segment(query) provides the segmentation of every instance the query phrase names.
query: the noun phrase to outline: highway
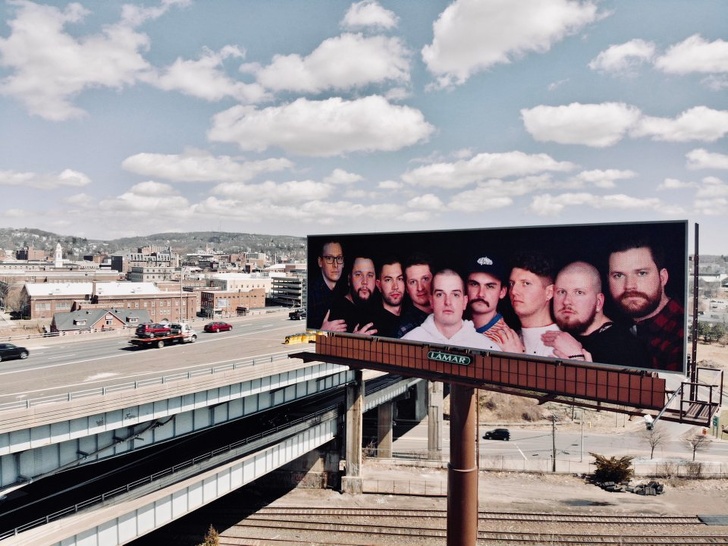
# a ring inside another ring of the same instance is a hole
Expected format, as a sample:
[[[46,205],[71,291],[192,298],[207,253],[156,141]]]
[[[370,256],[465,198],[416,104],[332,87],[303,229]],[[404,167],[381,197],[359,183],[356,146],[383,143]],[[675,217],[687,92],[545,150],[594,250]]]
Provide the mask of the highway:
[[[300,352],[304,347],[300,345],[283,345],[286,335],[305,331],[305,322],[288,320],[287,313],[280,312],[261,316],[237,318],[228,321],[235,326],[231,332],[203,333],[204,321],[197,321],[193,326],[198,332],[198,340],[194,343],[157,348],[137,349],[128,344],[131,334],[90,334],[12,342],[26,347],[31,351],[27,360],[11,360],[0,363],[0,404],[38,398],[140,380],[201,367],[207,367],[274,354]]]

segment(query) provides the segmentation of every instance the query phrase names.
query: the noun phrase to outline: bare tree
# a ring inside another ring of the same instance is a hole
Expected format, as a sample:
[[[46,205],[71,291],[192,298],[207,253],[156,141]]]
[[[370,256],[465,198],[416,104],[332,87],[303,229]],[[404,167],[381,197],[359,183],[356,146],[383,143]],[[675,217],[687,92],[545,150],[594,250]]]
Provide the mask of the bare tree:
[[[692,461],[695,461],[696,452],[706,450],[710,446],[711,440],[707,434],[703,433],[693,433],[685,436],[684,438],[692,452]]]
[[[641,436],[646,440],[650,447],[650,459],[652,459],[654,454],[655,449],[663,444],[669,440],[669,437],[663,429],[653,427],[643,431]]]

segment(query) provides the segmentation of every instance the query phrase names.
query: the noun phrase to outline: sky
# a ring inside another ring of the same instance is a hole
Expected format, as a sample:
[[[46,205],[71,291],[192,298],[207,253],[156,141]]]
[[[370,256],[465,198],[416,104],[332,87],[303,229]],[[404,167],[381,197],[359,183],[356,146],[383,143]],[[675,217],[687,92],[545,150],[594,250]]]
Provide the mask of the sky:
[[[350,2],[334,0],[183,0],[47,2],[0,0],[0,227],[41,229],[60,234],[103,240],[165,232],[214,231],[291,235],[441,230],[570,224],[688,220],[691,243],[696,222],[700,227],[700,253],[728,254],[728,2],[709,0],[517,0],[390,0]]]

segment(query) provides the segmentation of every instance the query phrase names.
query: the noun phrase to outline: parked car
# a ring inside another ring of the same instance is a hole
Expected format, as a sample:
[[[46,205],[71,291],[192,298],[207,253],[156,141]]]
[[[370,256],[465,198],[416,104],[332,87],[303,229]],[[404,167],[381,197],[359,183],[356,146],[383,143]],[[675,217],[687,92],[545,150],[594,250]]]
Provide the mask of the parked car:
[[[487,440],[497,440],[510,441],[510,433],[508,429],[502,428],[497,428],[492,430],[488,431],[484,434],[483,438]]]
[[[0,361],[14,359],[26,359],[29,355],[29,351],[24,347],[20,347],[10,343],[0,343]]]
[[[136,336],[144,338],[145,337],[151,338],[165,336],[170,335],[171,329],[168,324],[156,323],[146,323],[139,325],[136,329]]]
[[[289,312],[289,319],[294,320],[301,320],[306,319],[307,314],[306,309],[296,309],[293,311]]]
[[[206,332],[215,333],[223,331],[229,331],[233,329],[233,327],[231,324],[224,322],[217,321],[209,323],[204,326],[204,331]]]

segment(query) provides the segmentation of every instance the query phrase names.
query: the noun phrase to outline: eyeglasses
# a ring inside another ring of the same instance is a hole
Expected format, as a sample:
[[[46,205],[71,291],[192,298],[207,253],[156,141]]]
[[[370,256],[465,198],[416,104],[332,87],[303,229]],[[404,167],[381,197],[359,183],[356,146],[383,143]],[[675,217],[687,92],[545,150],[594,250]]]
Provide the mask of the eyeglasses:
[[[334,263],[334,261],[338,264],[343,264],[344,262],[344,257],[341,255],[336,256],[328,255],[321,256],[325,262],[325,263],[330,265]]]

